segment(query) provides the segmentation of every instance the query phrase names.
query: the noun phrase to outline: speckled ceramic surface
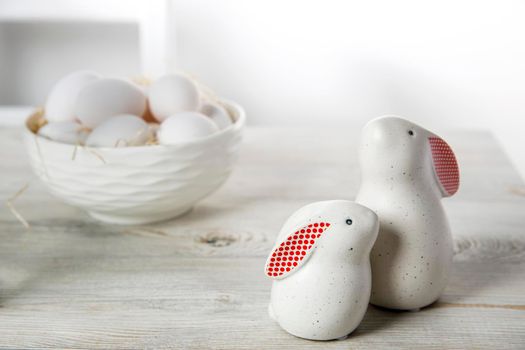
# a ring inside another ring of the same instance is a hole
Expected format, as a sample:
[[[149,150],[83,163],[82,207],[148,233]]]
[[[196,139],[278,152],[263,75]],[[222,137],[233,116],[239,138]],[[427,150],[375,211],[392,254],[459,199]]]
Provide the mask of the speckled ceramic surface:
[[[431,132],[407,120],[392,116],[377,118],[368,123],[363,130],[360,152],[362,182],[356,201],[374,210],[380,218],[380,232],[371,253],[372,273],[373,277],[371,303],[387,308],[411,310],[426,306],[437,300],[445,287],[451,266],[453,252],[451,232],[446,214],[441,203],[441,198],[453,195],[459,188],[459,170],[454,154],[446,142]]]
[[[353,202],[341,200],[315,202],[300,209],[291,216],[284,225],[266,263],[265,274],[274,280],[272,288],[269,309],[270,316],[275,319],[284,330],[298,337],[316,340],[326,340],[342,338],[352,332],[360,323],[368,306],[371,286],[371,276],[369,254],[378,233],[378,219],[373,211]]]
[[[48,188],[50,192],[67,203],[85,209],[92,216],[103,221],[120,224],[139,224],[163,220],[175,217],[189,211],[196,203],[218,188],[229,176],[238,152],[245,116],[241,107],[228,101],[227,106],[235,122],[227,128],[206,138],[178,145],[157,145],[137,147],[107,148],[85,148],[52,141],[34,134],[29,128],[37,115],[32,116],[28,120],[24,136],[26,146],[32,168]]]

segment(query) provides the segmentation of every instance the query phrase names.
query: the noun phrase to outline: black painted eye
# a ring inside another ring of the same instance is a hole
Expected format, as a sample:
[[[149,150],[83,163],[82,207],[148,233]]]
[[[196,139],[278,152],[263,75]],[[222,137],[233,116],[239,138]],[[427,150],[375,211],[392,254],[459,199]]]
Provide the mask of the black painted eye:
[[[351,219],[347,219],[346,222],[347,225],[352,225],[353,221]]]
[[[413,130],[409,130],[408,133],[410,136],[414,136],[414,134],[415,134]]]

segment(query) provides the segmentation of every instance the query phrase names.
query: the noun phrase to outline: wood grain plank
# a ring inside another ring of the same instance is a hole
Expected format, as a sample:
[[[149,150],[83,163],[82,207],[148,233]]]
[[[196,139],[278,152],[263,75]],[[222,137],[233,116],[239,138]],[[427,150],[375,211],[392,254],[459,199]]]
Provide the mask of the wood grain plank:
[[[448,287],[439,302],[417,313],[389,311],[371,306],[358,330],[345,341],[313,342],[286,335],[266,314],[271,284],[263,275],[264,261],[283,222],[294,210],[311,201],[336,198],[354,198],[359,182],[356,152],[357,134],[338,129],[249,128],[237,169],[225,186],[181,219],[152,225],[125,227],[98,223],[79,210],[68,206],[50,196],[29,171],[21,144],[18,130],[4,127],[0,132],[0,159],[3,163],[0,173],[0,199],[4,200],[29,181],[31,186],[14,204],[31,224],[32,230],[27,232],[4,206],[0,212],[0,348],[151,349],[349,349],[390,349],[397,348],[448,349],[524,349],[525,342],[525,186],[489,133],[481,132],[445,131],[444,136],[456,148],[462,169],[463,183],[459,194],[444,202],[453,227],[455,246],[454,268]]]

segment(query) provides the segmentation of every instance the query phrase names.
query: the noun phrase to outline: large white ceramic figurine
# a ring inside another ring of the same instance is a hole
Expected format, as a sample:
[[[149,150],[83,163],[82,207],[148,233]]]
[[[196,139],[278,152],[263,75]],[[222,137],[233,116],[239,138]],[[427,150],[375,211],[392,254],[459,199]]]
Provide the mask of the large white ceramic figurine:
[[[459,170],[455,156],[448,144],[435,134],[407,120],[393,116],[385,116],[371,121],[364,127],[360,149],[360,160],[362,172],[362,182],[356,201],[374,210],[380,219],[380,232],[371,253],[372,275],[372,288],[371,303],[388,308],[406,310],[416,310],[432,303],[437,300],[444,289],[451,266],[453,253],[452,238],[447,217],[441,203],[442,197],[451,197],[459,188]]]
[[[265,269],[266,275],[274,280],[272,288],[269,309],[270,316],[277,321],[284,330],[298,337],[317,340],[326,340],[344,338],[357,327],[362,319],[369,303],[371,287],[371,275],[369,255],[378,233],[378,218],[372,210],[353,202],[342,200],[333,200],[313,203],[302,208],[293,214],[284,225],[278,237],[277,242],[267,261]]]

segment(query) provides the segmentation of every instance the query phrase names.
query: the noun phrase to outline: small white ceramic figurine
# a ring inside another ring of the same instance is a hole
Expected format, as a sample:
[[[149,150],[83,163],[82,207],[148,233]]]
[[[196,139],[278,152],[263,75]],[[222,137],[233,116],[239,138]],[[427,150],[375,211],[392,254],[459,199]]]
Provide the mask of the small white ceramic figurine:
[[[284,330],[298,337],[316,340],[331,340],[345,337],[357,327],[363,318],[369,302],[371,287],[371,275],[369,255],[378,233],[378,218],[372,210],[350,201],[334,200],[313,203],[301,208],[288,219],[278,236],[276,244],[267,261],[265,271],[267,276],[274,279],[269,308],[270,316],[275,319]]]
[[[406,310],[416,310],[432,303],[437,300],[444,289],[451,266],[453,253],[452,238],[447,218],[440,198],[452,196],[459,188],[459,170],[454,153],[444,140],[429,131],[407,120],[392,116],[385,116],[371,121],[364,127],[360,149],[360,159],[362,174],[362,183],[355,201],[374,210],[380,219],[380,232],[371,253],[372,275],[372,288],[371,303],[388,308]]]

